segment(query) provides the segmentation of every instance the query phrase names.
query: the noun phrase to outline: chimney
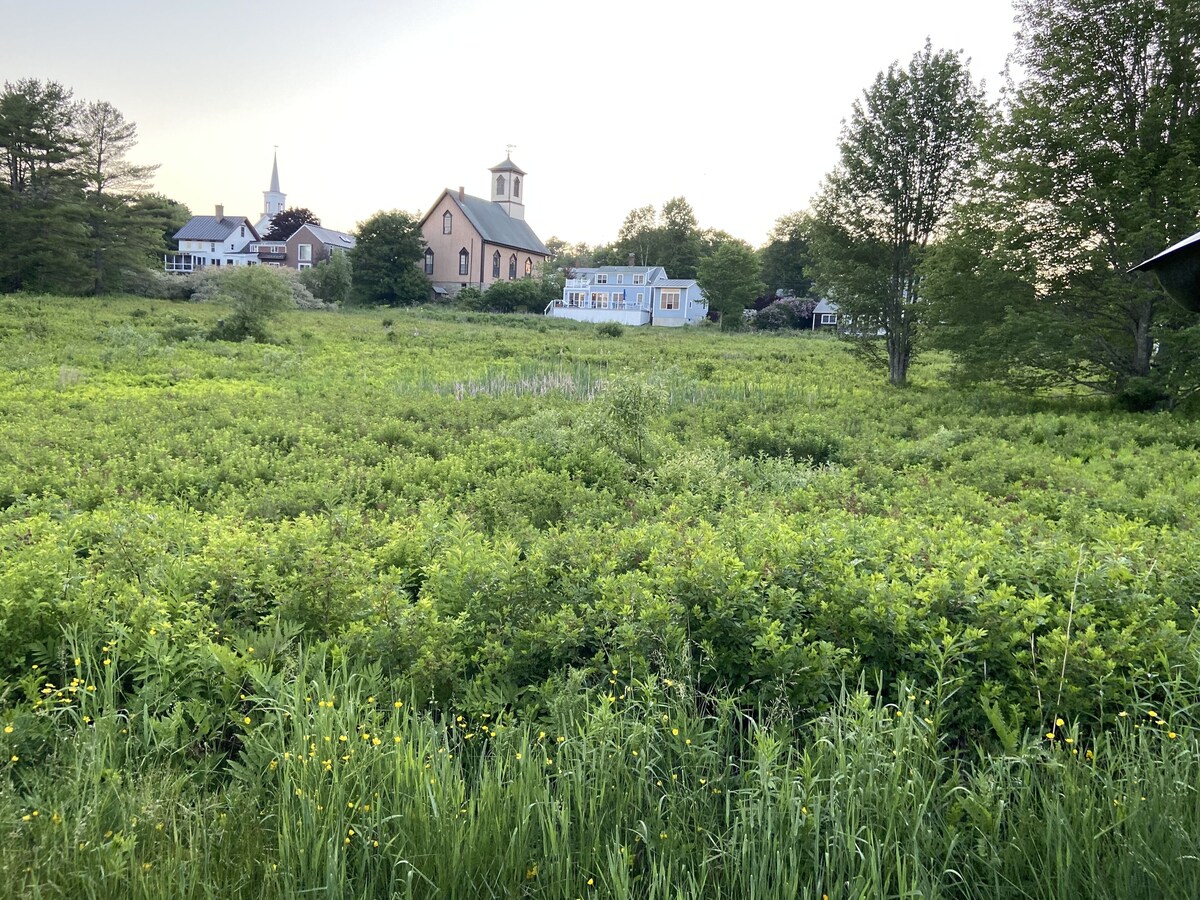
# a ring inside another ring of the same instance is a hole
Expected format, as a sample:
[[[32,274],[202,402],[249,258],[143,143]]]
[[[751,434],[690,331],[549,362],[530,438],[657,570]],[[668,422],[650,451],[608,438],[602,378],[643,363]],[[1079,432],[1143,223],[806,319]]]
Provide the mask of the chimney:
[[[636,257],[634,253],[630,252],[627,258],[627,265],[631,267],[636,266]]]
[[[460,203],[465,201],[465,188],[460,185],[458,192],[458,198]]]
[[[215,216],[218,221],[222,220],[224,217],[224,209],[223,205],[218,204],[215,208]]]

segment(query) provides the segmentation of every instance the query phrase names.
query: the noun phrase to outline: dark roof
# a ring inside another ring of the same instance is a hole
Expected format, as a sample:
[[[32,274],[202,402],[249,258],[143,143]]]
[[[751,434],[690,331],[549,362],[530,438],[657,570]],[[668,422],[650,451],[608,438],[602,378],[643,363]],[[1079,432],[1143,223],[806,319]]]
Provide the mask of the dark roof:
[[[1185,249],[1191,247],[1195,250],[1200,250],[1200,242],[1200,233],[1196,233],[1185,239],[1176,243],[1153,257],[1142,262],[1127,271],[1131,272],[1145,269],[1151,270],[1160,266],[1169,258],[1175,257],[1184,252],[1192,252]]]
[[[492,167],[489,171],[494,172],[501,172],[510,171],[521,176],[527,174],[508,158],[505,160]]]
[[[514,249],[523,250],[545,256],[550,256],[549,250],[524,220],[510,217],[498,203],[469,195],[460,196],[458,192],[448,189],[444,192],[459,206],[484,241]]]
[[[195,216],[181,229],[173,236],[177,240],[225,241],[235,230],[242,226],[249,228],[252,235],[257,239],[258,236],[250,222],[243,217],[224,217],[218,220],[215,216]]]
[[[356,242],[355,238],[351,235],[306,222],[299,230],[307,229],[319,240],[324,244],[345,249],[350,249],[354,247]]]

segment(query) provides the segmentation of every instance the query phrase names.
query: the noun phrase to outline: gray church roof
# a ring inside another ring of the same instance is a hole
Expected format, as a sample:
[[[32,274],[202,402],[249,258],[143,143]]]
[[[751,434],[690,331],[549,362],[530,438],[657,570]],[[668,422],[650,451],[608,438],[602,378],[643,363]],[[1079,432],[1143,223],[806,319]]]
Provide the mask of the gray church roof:
[[[524,220],[510,217],[498,203],[466,194],[460,199],[458,192],[447,189],[447,194],[453,198],[463,210],[469,220],[485,241],[516,249],[530,251],[543,256],[549,256],[549,250]]]
[[[195,216],[181,229],[173,236],[177,240],[225,241],[235,230],[244,225],[249,228],[254,237],[258,237],[249,221],[243,217],[225,217],[218,219],[214,216]]]
[[[505,160],[492,167],[489,171],[494,172],[492,173],[510,171],[518,175],[526,175],[526,173],[513,163],[509,157]]]

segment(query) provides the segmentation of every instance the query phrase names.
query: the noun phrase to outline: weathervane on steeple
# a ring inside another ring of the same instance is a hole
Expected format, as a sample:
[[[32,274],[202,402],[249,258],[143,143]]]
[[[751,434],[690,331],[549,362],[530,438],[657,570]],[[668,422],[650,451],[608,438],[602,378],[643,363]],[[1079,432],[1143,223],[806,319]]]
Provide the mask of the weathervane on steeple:
[[[506,155],[507,159],[511,160],[511,154],[512,150],[516,148],[516,145],[512,144],[506,144]]]

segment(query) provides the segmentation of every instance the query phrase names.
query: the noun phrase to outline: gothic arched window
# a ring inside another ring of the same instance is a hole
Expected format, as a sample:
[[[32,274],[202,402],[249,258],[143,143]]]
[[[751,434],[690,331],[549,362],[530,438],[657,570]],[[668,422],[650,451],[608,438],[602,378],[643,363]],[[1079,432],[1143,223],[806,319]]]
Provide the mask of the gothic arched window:
[[[470,252],[464,247],[459,254],[459,275],[465,275],[469,274],[470,258]]]
[[[430,249],[425,250],[424,263],[424,270],[427,275],[433,274],[434,268],[434,252]]]
[[[492,263],[492,274],[493,278],[499,278],[501,273],[501,256],[498,250],[493,254]]]
[[[509,264],[509,272],[508,276],[510,280],[515,279],[517,272],[517,258],[515,254],[510,257]]]
[[[532,274],[533,265],[531,257],[527,257],[525,262],[524,269],[524,276],[529,278]]]
[[[520,198],[521,185],[521,181],[519,176],[514,176],[513,181],[513,198]]]
[[[496,192],[498,196],[503,196],[505,192],[505,179],[503,175],[498,175],[496,181]]]
[[[452,223],[453,217],[450,211],[446,211],[443,216],[443,234],[452,234]]]

